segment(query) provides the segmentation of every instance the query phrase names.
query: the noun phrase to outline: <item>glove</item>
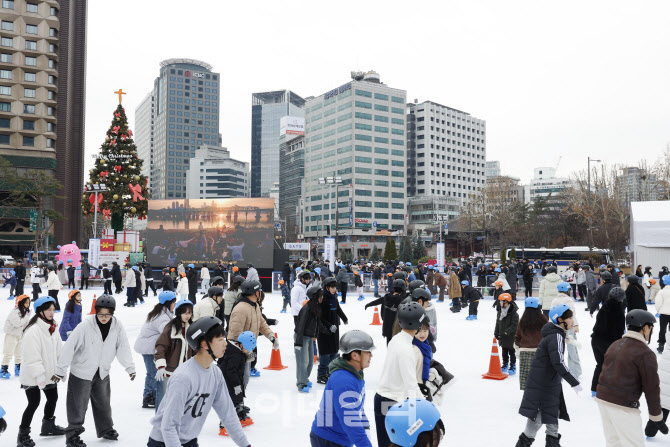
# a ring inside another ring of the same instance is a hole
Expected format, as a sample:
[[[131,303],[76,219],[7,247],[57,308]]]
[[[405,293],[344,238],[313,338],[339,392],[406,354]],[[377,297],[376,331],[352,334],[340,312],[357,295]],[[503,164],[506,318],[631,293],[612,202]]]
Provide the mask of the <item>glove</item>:
[[[158,369],[155,378],[156,381],[163,381],[167,376],[167,372],[165,368],[166,367],[161,367],[159,368]]]
[[[274,338],[270,341],[273,343],[273,349],[278,350],[280,346],[279,345],[278,339],[276,337],[272,337]]]
[[[418,385],[425,399],[432,402],[432,397],[433,397],[429,388],[424,384],[419,383]]]
[[[344,325],[348,325],[348,320],[345,320],[344,323]]]
[[[370,306],[369,302],[368,304],[365,305],[364,308],[366,311]]]
[[[436,327],[434,326],[430,326],[430,333],[434,336],[436,335],[437,331]]]
[[[335,333],[337,330],[337,326],[335,325],[331,325],[330,328],[331,333]]]
[[[136,373],[130,373],[129,376],[130,376],[130,380],[133,381],[134,381],[135,377],[136,377]]]
[[[582,389],[581,384],[579,384],[571,388],[575,391],[575,392],[578,396],[583,390],[583,387]]]
[[[50,380],[53,382],[57,384],[60,380],[63,380],[63,376],[55,375],[53,375]]]

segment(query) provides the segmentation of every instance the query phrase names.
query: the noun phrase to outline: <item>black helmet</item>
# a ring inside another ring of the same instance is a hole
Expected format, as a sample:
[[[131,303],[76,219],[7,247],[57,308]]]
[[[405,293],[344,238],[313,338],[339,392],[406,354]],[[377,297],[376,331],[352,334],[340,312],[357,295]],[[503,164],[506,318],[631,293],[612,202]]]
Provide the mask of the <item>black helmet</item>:
[[[323,287],[325,288],[329,286],[330,285],[337,285],[337,280],[333,277],[328,277],[323,280]]]
[[[653,268],[651,266],[647,266],[646,265],[645,270],[650,270]]]
[[[307,289],[306,294],[307,296],[310,300],[317,299],[321,296],[323,291],[322,291],[321,287],[317,285],[314,285]]]
[[[213,285],[217,285],[217,283],[219,283],[223,284],[224,281],[222,277],[220,276],[216,276],[212,278],[211,283]]]
[[[362,330],[351,330],[342,335],[340,342],[340,351],[344,354],[350,353],[357,350],[368,351],[375,349],[374,343],[372,337]]]
[[[209,316],[200,318],[190,325],[186,333],[186,339],[189,346],[195,351],[199,348],[200,341],[204,338],[209,330],[218,325],[222,324],[221,320],[212,316]]]
[[[298,278],[301,280],[305,277],[311,279],[311,275],[309,271],[303,270],[298,274]]]
[[[254,267],[252,263],[248,262],[250,263],[247,263],[247,267],[249,268],[253,268]]]
[[[431,295],[429,291],[422,288],[418,288],[414,290],[413,290],[411,294],[412,300],[417,302],[420,298],[424,301],[428,301],[431,299]]]
[[[243,276],[239,275],[235,275],[233,278],[233,281],[238,283],[241,284],[245,281],[245,278]]]
[[[548,267],[547,270],[548,273],[557,273],[557,269],[556,267],[552,265],[553,266]]]
[[[245,280],[241,285],[241,294],[247,296],[253,295],[258,291],[262,289],[261,285],[258,281],[252,280]]]
[[[604,282],[605,281],[611,281],[612,277],[611,273],[607,271],[603,271],[600,275]]]
[[[647,325],[653,326],[656,322],[656,319],[653,314],[647,311],[640,309],[635,309],[628,312],[626,316],[626,326],[643,327]]]
[[[393,273],[393,279],[395,280],[400,279],[404,281],[406,279],[406,275],[405,272],[401,271],[400,271]]]
[[[169,273],[169,269],[167,268],[163,268],[162,271],[164,273]]]
[[[623,302],[623,301],[625,297],[625,291],[620,287],[612,287],[608,293],[608,298],[610,299],[614,299],[619,302]]]
[[[639,283],[639,277],[635,275],[629,275],[627,278],[628,283],[631,284],[635,284]]]
[[[421,326],[423,319],[426,318],[425,314],[425,310],[419,303],[414,302],[407,304],[400,304],[398,311],[398,320],[399,324],[402,329],[412,329],[419,330]]]
[[[586,265],[582,266],[582,267],[584,271],[588,271],[590,270],[590,266]]]
[[[406,291],[406,282],[402,279],[395,279],[393,282],[393,290],[400,289],[404,292]]]
[[[113,296],[106,294],[102,294],[101,297],[96,300],[95,308],[103,308],[114,309],[116,308],[116,304],[115,299]]]
[[[210,287],[208,290],[208,296],[211,297],[222,295],[224,294],[224,292],[222,288],[217,286],[213,286],[215,287]]]
[[[411,294],[415,289],[423,288],[425,285],[424,281],[418,280],[414,280],[409,283],[409,290]]]

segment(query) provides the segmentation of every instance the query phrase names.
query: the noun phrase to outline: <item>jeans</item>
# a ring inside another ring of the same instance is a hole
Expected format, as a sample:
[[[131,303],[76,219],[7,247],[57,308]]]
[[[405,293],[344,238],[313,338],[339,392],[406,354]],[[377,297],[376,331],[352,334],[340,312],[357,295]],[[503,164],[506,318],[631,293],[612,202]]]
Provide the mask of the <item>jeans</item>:
[[[383,397],[378,394],[375,394],[374,399],[374,413],[378,447],[388,447],[390,444],[390,440],[385,427],[385,420],[386,414],[390,408],[392,406],[398,402]]]
[[[157,411],[163,398],[164,398],[167,386],[167,384],[169,377],[167,376],[161,381],[156,381],[156,392],[155,411]]]
[[[66,431],[66,437],[71,438],[83,432],[85,417],[90,399],[97,437],[102,437],[104,433],[113,428],[112,412],[110,402],[111,390],[109,374],[105,379],[101,379],[97,371],[92,380],[87,380],[81,379],[71,374],[69,376],[66,404],[68,424]]]
[[[527,422],[526,427],[523,432],[528,438],[534,439],[542,425],[541,413],[539,411],[535,421],[528,419]],[[558,424],[546,424],[546,434],[554,437],[558,437]]]
[[[313,367],[314,350],[312,341],[310,337],[302,337],[302,347],[294,347],[294,349],[296,360],[296,379],[297,377],[296,385],[299,391],[306,387]]]
[[[379,280],[377,279],[372,279],[374,287],[374,296],[377,297],[378,297],[379,285]]]
[[[206,279],[202,279],[202,285],[201,283],[202,289],[206,292],[207,292],[210,286],[210,279],[208,278],[204,278]]]
[[[334,360],[339,355],[337,353],[333,354],[319,354],[319,363],[317,371],[317,377],[325,377],[329,375],[329,371],[328,366],[332,360]]]
[[[337,444],[333,442],[320,437],[316,435],[312,432],[310,432],[310,443],[311,447],[346,447],[339,444]]]
[[[23,414],[20,427],[23,428],[30,428],[33,417],[40,403],[40,389],[36,386],[25,389],[26,396],[28,400],[28,404]],[[46,398],[46,403],[44,409],[44,419],[49,419],[53,418],[58,398],[58,394],[57,387],[54,385],[43,390]]]
[[[128,287],[126,288],[127,296],[127,304],[132,305],[136,304],[135,291],[135,287]]]
[[[155,397],[157,390],[157,382],[155,378],[157,371],[154,360],[154,356],[150,354],[142,354],[147,373],[146,375],[143,394],[143,398]]]

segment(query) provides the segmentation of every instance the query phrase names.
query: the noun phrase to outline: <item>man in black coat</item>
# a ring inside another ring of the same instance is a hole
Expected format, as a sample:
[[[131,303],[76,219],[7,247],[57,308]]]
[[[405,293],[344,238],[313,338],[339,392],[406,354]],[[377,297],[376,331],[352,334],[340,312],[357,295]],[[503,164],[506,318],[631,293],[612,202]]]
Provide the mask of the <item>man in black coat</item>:
[[[645,299],[645,292],[642,285],[639,282],[639,278],[635,275],[631,275],[627,278],[628,286],[625,291],[625,305],[628,312],[635,309],[647,310]]]
[[[625,329],[625,314],[623,301],[626,293],[619,287],[610,287],[607,299],[598,313],[593,330],[591,343],[596,361],[596,365],[593,376],[591,389],[592,393],[596,392],[599,377],[601,373],[605,355],[610,345],[623,336]]]
[[[382,277],[382,270],[379,264],[375,264],[372,274],[372,279],[374,286],[374,297],[377,298],[379,297],[379,282],[381,281]]]
[[[197,280],[197,272],[193,264],[189,264],[187,268],[186,276],[188,280],[189,293],[188,298],[195,306],[196,301],[197,285],[198,287]]]
[[[661,270],[659,271],[658,275],[660,288],[662,289],[666,286],[665,285],[662,279],[663,279],[663,276],[668,275],[670,274],[670,271],[669,271],[667,266],[663,266]]]
[[[532,265],[528,262],[526,262],[523,267],[522,274],[525,290],[525,297],[532,297],[532,287],[534,275]]]
[[[145,286],[144,297],[148,296],[148,291],[150,287],[156,297],[157,295],[156,288],[154,284],[153,272],[151,266],[148,262],[144,262],[143,266],[145,279]]]
[[[122,281],[122,276],[120,268],[117,262],[113,260],[112,265],[112,267],[111,271],[112,279],[114,283],[115,287],[115,294],[121,293],[123,289],[121,285]]]
[[[324,280],[323,295],[323,300],[321,304],[321,321],[328,331],[320,332],[317,337],[317,344],[319,356],[319,364],[317,372],[317,383],[326,384],[330,374],[328,367],[331,361],[337,357],[339,349],[339,328],[341,320],[348,325],[348,319],[340,306],[337,291],[337,281],[331,277]]]
[[[24,287],[26,274],[26,270],[23,264],[21,259],[17,260],[17,264],[14,268],[15,276],[17,281],[16,290],[16,296],[24,295]]]
[[[612,277],[611,282],[613,285],[621,287],[620,286],[620,278],[616,268],[613,264],[609,264],[606,268],[609,273],[610,273]]]
[[[516,267],[514,263],[510,263],[508,270],[506,274],[506,278],[511,289],[509,293],[511,294],[513,299],[516,300],[517,288],[517,282],[518,280]]]
[[[365,305],[365,309],[382,304],[382,334],[387,340],[387,346],[393,336],[393,326],[396,320],[398,307],[406,297],[406,282],[402,279],[395,279],[393,282],[393,293],[388,293],[382,297],[372,301]]]
[[[603,280],[603,284],[596,290],[589,306],[589,310],[591,315],[599,308],[600,304],[606,302],[609,296],[609,291],[615,286],[611,283],[612,275],[606,271],[601,274],[601,279]]]
[[[285,282],[286,283],[290,283],[291,269],[289,262],[285,262],[282,268],[282,278]]]
[[[164,291],[174,291],[174,283],[172,278],[170,275],[170,271],[167,267],[162,270],[162,276],[160,284],[159,283],[158,288],[160,288]]]

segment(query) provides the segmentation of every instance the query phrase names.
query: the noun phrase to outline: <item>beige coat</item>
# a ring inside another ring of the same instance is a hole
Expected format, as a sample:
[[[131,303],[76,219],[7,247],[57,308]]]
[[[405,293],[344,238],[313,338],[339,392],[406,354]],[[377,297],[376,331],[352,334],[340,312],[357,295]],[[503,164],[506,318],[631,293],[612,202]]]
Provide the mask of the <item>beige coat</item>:
[[[192,319],[194,322],[203,317],[212,316],[216,316],[216,312],[219,310],[219,306],[214,299],[210,297],[206,297],[198,302],[194,307]]]
[[[239,334],[245,331],[251,331],[257,338],[260,332],[269,339],[273,336],[273,331],[267,324],[262,316],[261,309],[258,303],[254,303],[245,296],[242,295],[232,311],[230,316],[228,332],[228,339],[236,341]]]

